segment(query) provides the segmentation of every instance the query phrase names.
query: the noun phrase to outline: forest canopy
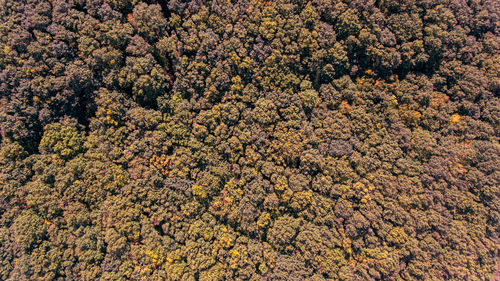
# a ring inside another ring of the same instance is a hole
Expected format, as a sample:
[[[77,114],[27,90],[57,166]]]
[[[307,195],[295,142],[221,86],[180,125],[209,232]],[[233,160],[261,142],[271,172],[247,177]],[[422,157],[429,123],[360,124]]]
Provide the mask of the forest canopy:
[[[494,280],[500,253],[500,2],[493,0],[208,0],[0,0],[0,280],[317,280]]]

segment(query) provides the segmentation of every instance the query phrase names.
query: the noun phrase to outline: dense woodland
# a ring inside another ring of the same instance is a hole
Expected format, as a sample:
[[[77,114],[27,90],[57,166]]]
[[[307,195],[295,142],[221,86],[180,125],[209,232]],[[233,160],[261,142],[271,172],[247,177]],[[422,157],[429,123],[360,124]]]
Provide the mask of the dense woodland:
[[[500,249],[500,2],[493,0],[211,0],[0,0],[0,280],[368,280],[493,280]]]

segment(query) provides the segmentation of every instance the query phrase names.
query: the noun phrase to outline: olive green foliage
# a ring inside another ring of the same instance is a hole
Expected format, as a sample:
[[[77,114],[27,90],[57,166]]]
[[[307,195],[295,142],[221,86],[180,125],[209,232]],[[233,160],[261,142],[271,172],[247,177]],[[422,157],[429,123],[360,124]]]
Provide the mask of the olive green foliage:
[[[205,1],[177,0],[0,0],[0,280],[431,280],[494,280],[500,245],[500,36],[500,16],[497,1],[419,0],[403,1],[281,0]]]

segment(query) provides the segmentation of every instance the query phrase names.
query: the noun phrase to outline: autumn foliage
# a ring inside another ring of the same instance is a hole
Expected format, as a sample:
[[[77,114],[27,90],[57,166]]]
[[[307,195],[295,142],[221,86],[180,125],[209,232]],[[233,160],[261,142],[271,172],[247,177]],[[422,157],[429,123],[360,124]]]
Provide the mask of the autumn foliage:
[[[500,15],[497,1],[419,0],[222,1],[138,0],[0,0],[0,280],[417,280],[494,280],[500,249]]]

